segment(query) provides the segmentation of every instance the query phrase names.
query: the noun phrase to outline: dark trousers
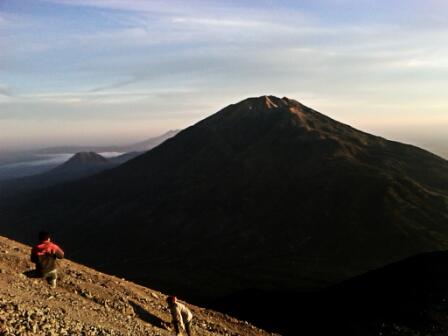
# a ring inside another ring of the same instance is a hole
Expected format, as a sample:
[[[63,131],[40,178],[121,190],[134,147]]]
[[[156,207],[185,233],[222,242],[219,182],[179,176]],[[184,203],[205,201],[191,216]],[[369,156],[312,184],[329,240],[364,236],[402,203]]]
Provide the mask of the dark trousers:
[[[186,321],[185,324],[185,330],[188,336],[193,336],[192,329],[192,324],[191,322],[193,321],[189,320],[191,321]]]
[[[184,324],[185,331],[188,336],[193,336],[192,325],[192,321],[190,320],[191,321],[186,321]],[[174,324],[174,328],[177,335],[185,334],[184,333],[180,331],[183,331],[183,328],[181,328],[179,323],[175,322]]]

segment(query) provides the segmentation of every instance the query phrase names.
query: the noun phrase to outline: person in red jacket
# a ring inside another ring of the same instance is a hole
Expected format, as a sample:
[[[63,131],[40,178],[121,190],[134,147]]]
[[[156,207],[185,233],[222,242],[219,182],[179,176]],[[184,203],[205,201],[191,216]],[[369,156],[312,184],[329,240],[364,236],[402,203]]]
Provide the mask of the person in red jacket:
[[[62,249],[57,245],[51,242],[51,238],[49,233],[45,231],[41,231],[39,234],[39,244],[35,246],[32,250],[31,255],[31,261],[36,264],[36,270],[42,278],[43,277],[50,284],[52,288],[56,288],[57,274],[57,264],[56,260],[64,258],[64,253]]]

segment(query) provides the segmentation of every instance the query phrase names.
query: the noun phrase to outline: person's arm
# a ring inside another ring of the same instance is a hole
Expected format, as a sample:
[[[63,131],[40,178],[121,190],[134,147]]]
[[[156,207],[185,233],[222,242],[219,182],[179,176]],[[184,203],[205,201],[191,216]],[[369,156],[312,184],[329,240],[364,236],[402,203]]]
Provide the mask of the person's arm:
[[[180,332],[180,328],[181,322],[182,317],[178,308],[176,307],[170,307],[171,314],[172,318],[172,324],[175,330],[176,334],[179,334]]]
[[[54,253],[55,255],[58,259],[63,259],[64,257],[64,251],[58,246],[57,245]]]
[[[64,253],[62,249],[57,245],[53,243],[52,243],[47,253],[59,259],[65,258],[64,257]]]
[[[31,262],[36,264],[38,261],[36,248],[34,247],[31,252],[31,258],[30,256]]]

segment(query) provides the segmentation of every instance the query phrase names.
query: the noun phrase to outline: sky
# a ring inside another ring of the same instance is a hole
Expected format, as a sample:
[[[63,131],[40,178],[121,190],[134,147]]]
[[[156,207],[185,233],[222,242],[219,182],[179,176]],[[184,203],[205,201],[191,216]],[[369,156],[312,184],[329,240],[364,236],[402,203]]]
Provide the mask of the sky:
[[[423,145],[443,147],[448,140],[448,2],[443,0],[378,0],[278,0],[206,0],[0,0],[0,151],[24,149],[57,145],[122,144],[146,139],[172,129],[184,128],[230,104],[251,96],[270,94],[292,98],[333,118],[366,131],[393,139]]]

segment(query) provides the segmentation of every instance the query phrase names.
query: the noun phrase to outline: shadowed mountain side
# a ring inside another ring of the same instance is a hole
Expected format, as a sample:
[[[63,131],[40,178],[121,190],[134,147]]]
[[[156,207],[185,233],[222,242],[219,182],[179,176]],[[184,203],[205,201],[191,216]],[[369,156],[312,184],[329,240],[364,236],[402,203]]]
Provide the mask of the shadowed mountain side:
[[[108,160],[117,165],[118,165],[122,164],[130,160],[135,158],[140,155],[144,153],[143,152],[133,151],[134,152],[130,152],[114,157],[113,157]]]
[[[351,279],[340,284],[324,290],[306,293],[290,292],[273,292],[253,290],[238,293],[214,302],[211,306],[222,311],[232,312],[234,315],[252,322],[268,330],[275,330],[285,335],[304,334],[308,335],[343,334],[348,336],[395,335],[405,336],[428,335],[447,335],[448,329],[448,252],[434,252],[418,255]]]
[[[36,175],[44,173],[58,166],[54,164],[40,164],[38,165],[27,165],[23,166],[18,169],[16,167],[12,167],[0,168],[0,183],[7,180],[18,179],[24,177]]]
[[[158,288],[173,289],[197,300],[207,300],[252,288],[266,290],[294,290],[324,287],[383,265],[420,252],[448,248],[448,161],[415,147],[390,141],[364,133],[329,118],[293,100],[267,96],[245,100],[229,106],[178,134],[152,150],[121,166],[85,180],[36,194],[13,207],[0,208],[0,220],[10,225],[1,228],[3,233],[28,241],[38,228],[46,227],[61,236],[70,252],[78,260]],[[88,246],[98,246],[98,250],[92,254]],[[118,251],[115,246],[127,246]]]

